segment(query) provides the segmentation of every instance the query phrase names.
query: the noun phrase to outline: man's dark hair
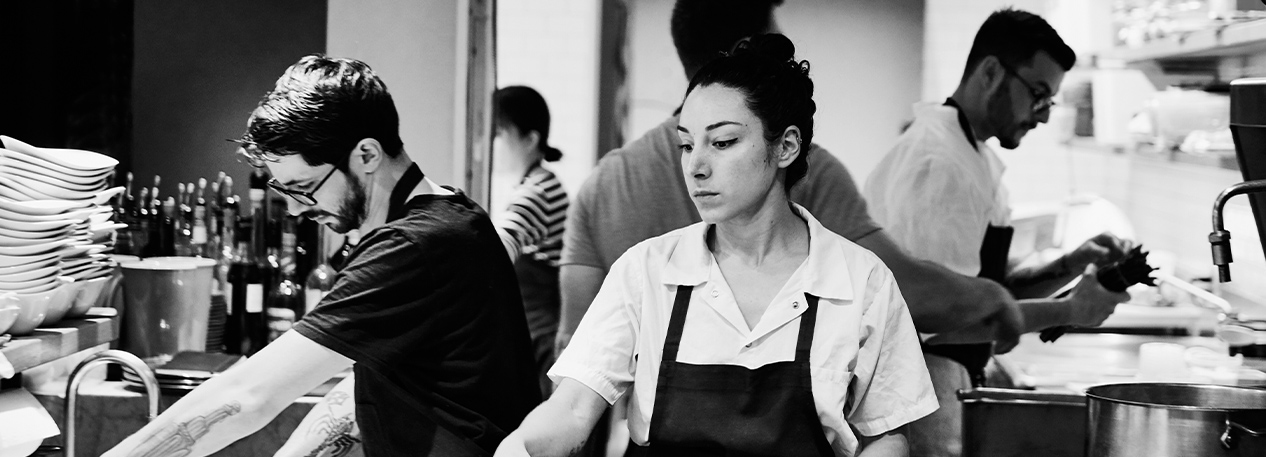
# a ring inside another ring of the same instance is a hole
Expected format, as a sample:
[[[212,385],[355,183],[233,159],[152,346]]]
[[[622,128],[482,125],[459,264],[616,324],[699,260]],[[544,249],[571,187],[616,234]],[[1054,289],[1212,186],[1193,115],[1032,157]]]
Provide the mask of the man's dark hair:
[[[273,90],[266,94],[251,115],[246,133],[240,141],[247,157],[255,164],[282,156],[298,154],[310,165],[332,164],[341,169],[347,165],[347,159],[357,143],[366,138],[376,139],[390,158],[402,153],[403,147],[399,132],[399,116],[387,87],[366,63],[357,60],[313,54],[304,57],[288,68],[277,81]]]
[[[733,52],[709,63],[699,70],[689,84],[686,94],[690,94],[695,88],[714,84],[735,89],[744,95],[746,105],[764,124],[764,137],[767,143],[778,141],[787,128],[794,125],[799,128],[801,144],[800,154],[786,169],[784,189],[789,191],[793,185],[807,174],[809,152],[814,133],[813,115],[816,111],[816,105],[812,98],[814,86],[809,76],[809,62],[794,60],[794,44],[782,34],[762,34],[737,43]]]
[[[671,31],[674,44],[688,80],[703,66],[731,49],[739,40],[769,31],[772,21],[772,8],[782,4],[782,0],[677,0],[672,12]]]
[[[1044,51],[1065,71],[1071,70],[1076,61],[1075,52],[1065,43],[1054,29],[1040,16],[1021,10],[1007,8],[996,11],[983,23],[975,37],[966,65],[962,79],[966,80],[986,56],[994,56],[1004,65],[1010,68],[1029,64],[1038,51]]]

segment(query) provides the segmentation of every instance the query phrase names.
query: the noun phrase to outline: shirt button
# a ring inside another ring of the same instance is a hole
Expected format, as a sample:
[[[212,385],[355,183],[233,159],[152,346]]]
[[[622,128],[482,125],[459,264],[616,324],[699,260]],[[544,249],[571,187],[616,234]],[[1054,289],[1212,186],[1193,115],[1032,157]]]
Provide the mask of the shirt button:
[[[798,301],[793,301],[793,309],[798,309],[799,304]]]
[[[716,296],[717,298],[720,294],[719,290],[718,290],[714,288],[714,289],[711,290],[711,296],[715,298]]]

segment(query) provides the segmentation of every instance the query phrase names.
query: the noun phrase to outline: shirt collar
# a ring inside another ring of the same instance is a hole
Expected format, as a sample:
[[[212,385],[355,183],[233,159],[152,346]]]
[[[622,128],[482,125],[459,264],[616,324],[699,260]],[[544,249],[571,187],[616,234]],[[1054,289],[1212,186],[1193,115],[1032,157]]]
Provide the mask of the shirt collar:
[[[844,255],[843,238],[825,228],[804,207],[792,202],[792,210],[808,224],[810,239],[809,254],[803,272],[802,283],[807,293],[826,299],[853,300],[853,290],[847,260]],[[682,229],[677,243],[661,275],[661,283],[668,285],[686,285],[695,286],[706,282],[714,259],[707,247],[706,240],[709,224],[701,222]]]
[[[404,208],[407,198],[422,180],[424,176],[417,164],[413,162],[393,188],[389,202],[387,222],[393,221],[404,216]]]
[[[951,97],[946,99],[944,105],[954,108],[956,112],[959,124],[966,138],[973,148],[979,151],[978,142],[968,119],[959,103]]]

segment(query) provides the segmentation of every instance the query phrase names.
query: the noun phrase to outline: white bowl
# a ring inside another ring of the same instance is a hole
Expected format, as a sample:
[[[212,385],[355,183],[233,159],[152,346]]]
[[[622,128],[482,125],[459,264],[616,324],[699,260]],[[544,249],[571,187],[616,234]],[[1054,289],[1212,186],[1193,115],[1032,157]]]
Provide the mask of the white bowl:
[[[86,172],[68,173],[10,156],[0,155],[0,171],[5,172],[20,170],[46,177],[73,184],[88,185],[93,185],[104,181],[109,175],[109,170],[90,175],[81,174]]]
[[[56,239],[32,239],[16,238],[3,235],[0,235],[0,247],[10,247],[29,246],[55,240]]]
[[[3,197],[15,200],[23,201],[49,199],[49,197],[34,193],[28,189],[24,189],[21,191],[10,187],[5,183],[10,181],[6,180],[4,182],[0,182],[0,197]]]
[[[20,293],[15,295],[20,309],[18,315],[13,324],[7,331],[14,336],[20,336],[28,334],[43,323],[49,303],[54,295],[52,289],[37,293]]]
[[[47,174],[51,174],[69,176],[86,179],[106,179],[114,169],[94,170],[90,171],[70,169],[57,164],[40,159],[40,158],[0,148],[0,163],[8,164],[21,163],[40,170],[46,170]]]
[[[35,256],[52,252],[56,252],[63,249],[66,244],[65,240],[54,240],[34,245],[15,247],[0,247],[0,256],[13,256],[17,257],[28,256]]]
[[[16,265],[12,266],[0,267],[0,276],[30,271],[53,266],[58,266],[59,259],[55,258],[50,258],[45,260]]]
[[[39,221],[41,222],[27,221],[13,221],[5,219],[0,219],[0,229],[6,229],[19,232],[41,232],[68,231],[71,227],[75,225],[75,221],[67,220]]]
[[[41,326],[48,326],[58,322],[64,318],[75,303],[76,299],[83,287],[84,283],[80,283],[69,277],[60,277],[58,282],[62,283],[54,290],[47,307],[44,320],[42,321]]]
[[[40,290],[50,283],[56,282],[56,276],[48,276],[46,277],[20,281],[0,281],[0,291],[23,292]]]
[[[60,188],[73,191],[88,192],[93,192],[101,190],[107,186],[105,180],[90,180],[86,183],[80,183],[67,181],[57,178],[48,176],[19,168],[6,166],[0,168],[0,173],[10,177],[15,180],[26,184],[30,184],[27,182],[35,182]]]
[[[32,256],[0,256],[0,268],[9,267],[15,267],[19,266],[45,262],[51,260],[60,260],[60,256],[56,252]]]
[[[110,282],[111,276],[108,275],[91,279],[85,281],[81,281],[83,284],[70,310],[66,313],[66,317],[70,318],[82,316],[91,308],[96,304],[106,285]],[[109,270],[109,274],[113,275],[113,270]]]
[[[10,188],[18,191],[29,196],[41,199],[53,199],[86,200],[92,198],[95,191],[74,191],[43,183],[38,181],[25,179],[17,176],[0,176],[0,183]]]
[[[5,334],[17,319],[21,309],[16,293],[0,293],[0,335]]]
[[[91,227],[110,223],[110,219],[113,215],[113,213],[109,211],[104,212],[97,212],[93,213],[88,216],[88,221],[91,231]]]
[[[117,160],[105,155],[84,150],[44,148],[36,147],[7,136],[0,135],[0,143],[8,150],[36,157],[72,170],[95,171],[111,169],[118,164]]]
[[[117,195],[122,193],[126,189],[120,186],[103,190],[96,193],[94,195],[90,200],[94,203],[101,206],[108,205],[111,200]]]
[[[54,265],[46,267],[23,272],[4,274],[0,272],[0,282],[17,282],[38,280],[51,276],[56,276],[61,267]]]
[[[74,210],[59,214],[49,215],[32,215],[15,212],[0,208],[0,219],[5,219],[10,221],[25,222],[34,222],[57,221],[68,220],[77,223],[82,223],[87,220],[93,214],[91,209],[82,209]]]
[[[53,200],[28,200],[22,201],[5,198],[0,197],[0,208],[14,212],[30,215],[49,215],[60,214],[73,209],[87,208],[88,204],[79,201]]]
[[[0,235],[11,238],[49,241],[66,237],[70,232],[70,226],[59,229],[44,231],[35,231],[17,230],[5,228],[0,228]]]
[[[46,292],[51,291],[57,287],[59,283],[55,280],[42,285],[19,290],[13,291],[20,295],[25,294],[33,294]]]

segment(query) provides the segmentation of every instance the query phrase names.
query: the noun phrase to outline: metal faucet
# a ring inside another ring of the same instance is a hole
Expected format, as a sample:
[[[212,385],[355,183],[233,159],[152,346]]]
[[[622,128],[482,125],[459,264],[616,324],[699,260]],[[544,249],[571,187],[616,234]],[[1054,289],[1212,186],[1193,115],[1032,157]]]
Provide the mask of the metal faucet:
[[[1229,264],[1233,261],[1230,244],[1231,234],[1224,229],[1222,212],[1225,204],[1231,197],[1242,194],[1251,193],[1266,192],[1266,180],[1255,180],[1238,183],[1223,190],[1215,200],[1212,213],[1213,232],[1209,233],[1208,240],[1211,245],[1213,262],[1218,268],[1219,282],[1231,282]]]
[[[152,370],[138,357],[130,353],[119,350],[107,350],[91,356],[79,364],[70,375],[67,386],[64,415],[66,429],[65,434],[64,457],[75,457],[75,443],[76,403],[78,387],[82,380],[82,376],[96,366],[117,363],[132,370],[140,377],[145,388],[149,407],[147,421],[153,421],[158,415],[159,409],[160,391],[158,383]]]

